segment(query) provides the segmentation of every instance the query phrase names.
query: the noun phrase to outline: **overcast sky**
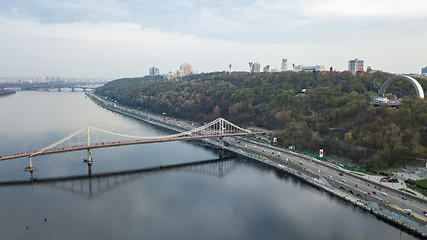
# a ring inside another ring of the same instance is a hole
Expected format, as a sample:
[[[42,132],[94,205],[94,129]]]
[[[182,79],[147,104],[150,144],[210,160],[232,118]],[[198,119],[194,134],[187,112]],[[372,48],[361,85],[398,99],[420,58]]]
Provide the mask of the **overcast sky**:
[[[71,1],[39,0],[0,0],[0,76],[13,77],[40,77],[51,76],[74,77],[131,77],[147,75],[151,66],[159,67],[161,74],[177,70],[182,63],[188,62],[199,72],[224,71],[232,63],[232,70],[249,70],[248,62],[260,62],[261,66],[269,65],[280,69],[281,59],[286,57],[290,63],[308,65],[321,64],[328,68],[332,66],[338,70],[346,70],[350,59],[358,58],[365,61],[365,66],[396,73],[420,73],[421,68],[427,65],[427,0],[273,0],[267,1],[255,0],[190,0],[174,1],[156,0],[75,0]]]

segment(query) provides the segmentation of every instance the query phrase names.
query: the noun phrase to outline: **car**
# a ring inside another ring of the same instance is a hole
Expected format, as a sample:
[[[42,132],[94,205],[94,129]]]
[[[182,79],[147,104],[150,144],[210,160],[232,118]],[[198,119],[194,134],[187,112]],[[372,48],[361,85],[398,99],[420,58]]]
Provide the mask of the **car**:
[[[413,211],[410,209],[405,209],[405,212],[410,213]]]
[[[302,165],[302,163],[303,162],[299,161],[299,164]]]
[[[328,175],[329,178],[332,179],[332,175]]]
[[[343,176],[343,174],[341,173],[338,174],[341,176]]]
[[[355,187],[359,187],[356,183]]]
[[[387,193],[383,192],[382,191],[382,195],[387,196]]]
[[[406,200],[408,199],[404,197],[400,197],[402,198],[401,199]]]
[[[377,194],[376,191],[373,191],[373,194]]]
[[[342,179],[342,182],[346,183],[346,180],[344,179]]]
[[[368,195],[372,195],[369,191],[368,194]]]

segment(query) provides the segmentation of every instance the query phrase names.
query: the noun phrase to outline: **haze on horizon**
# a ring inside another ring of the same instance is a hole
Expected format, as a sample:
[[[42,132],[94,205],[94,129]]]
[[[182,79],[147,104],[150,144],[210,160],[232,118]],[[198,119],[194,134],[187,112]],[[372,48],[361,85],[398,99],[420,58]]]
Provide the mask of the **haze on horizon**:
[[[214,0],[201,1],[190,0],[170,1],[110,0],[106,1],[96,0],[57,1],[51,0],[3,0],[0,6],[0,26],[1,76],[18,77],[38,77],[51,76],[74,77],[131,77],[147,75],[151,66],[157,66],[162,74],[177,70],[180,64],[187,62],[200,72],[225,71],[231,63],[233,71],[249,71],[248,62],[260,62],[262,66],[269,65],[280,70],[281,58],[287,58],[290,63],[309,65],[319,64],[339,70],[347,70],[348,60],[358,58],[365,61],[365,67],[396,73],[420,73],[421,68],[427,65],[427,0],[398,0],[303,0],[299,1],[279,0],[264,1],[260,0]]]

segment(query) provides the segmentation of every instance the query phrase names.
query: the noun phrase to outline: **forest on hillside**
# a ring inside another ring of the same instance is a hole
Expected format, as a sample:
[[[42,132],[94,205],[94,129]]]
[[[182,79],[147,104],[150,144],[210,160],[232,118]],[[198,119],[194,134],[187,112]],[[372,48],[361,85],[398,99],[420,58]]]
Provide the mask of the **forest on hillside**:
[[[243,72],[226,73],[222,72],[193,75],[176,80],[169,81],[147,77],[119,79],[106,84],[96,90],[96,94],[108,97],[122,104],[156,113],[165,113],[170,116],[202,122],[207,122],[221,116],[239,125],[248,127],[255,126],[275,130],[279,143],[284,146],[293,145],[300,151],[316,151],[323,147],[327,153],[343,156],[352,159],[355,165],[362,165],[372,163],[381,168],[401,166],[415,158],[427,158],[427,103],[412,96],[416,89],[407,81],[396,81],[388,87],[386,93],[403,95],[403,104],[394,109],[388,105],[374,106],[369,103],[383,83],[393,75],[382,72],[365,73],[354,75],[349,72],[289,72],[251,74]],[[419,78],[418,80],[425,90],[427,87],[427,79]]]

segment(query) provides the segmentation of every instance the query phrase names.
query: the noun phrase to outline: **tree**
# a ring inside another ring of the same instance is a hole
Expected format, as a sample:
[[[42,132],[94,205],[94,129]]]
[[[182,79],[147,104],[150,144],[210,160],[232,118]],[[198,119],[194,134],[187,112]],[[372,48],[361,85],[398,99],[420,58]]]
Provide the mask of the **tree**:
[[[213,118],[216,119],[220,117],[220,109],[218,105],[216,105],[213,110]]]
[[[352,143],[353,141],[353,135],[351,131],[348,131],[350,132],[345,133],[344,137],[344,141],[347,143]]]

